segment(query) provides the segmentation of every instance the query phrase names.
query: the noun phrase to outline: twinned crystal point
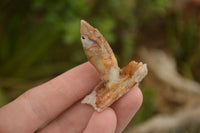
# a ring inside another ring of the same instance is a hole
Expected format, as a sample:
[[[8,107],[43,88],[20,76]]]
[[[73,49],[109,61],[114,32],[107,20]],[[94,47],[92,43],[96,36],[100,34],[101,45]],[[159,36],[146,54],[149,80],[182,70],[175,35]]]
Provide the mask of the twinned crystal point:
[[[81,35],[81,39],[84,49],[86,55],[91,64],[94,66],[99,73],[100,77],[102,81],[97,85],[91,93],[83,99],[82,103],[90,104],[95,110],[99,112],[103,110],[112,104],[121,97],[129,91],[131,87],[132,87],[137,83],[141,81],[147,74],[147,68],[146,64],[141,63],[134,62],[136,61],[131,61],[128,65],[121,69],[119,67],[117,61],[113,52],[110,46],[103,36],[97,29],[93,27],[85,21],[81,19],[81,26],[80,31]]]
[[[119,78],[119,69],[117,61],[110,46],[101,33],[95,28],[82,19],[81,21],[81,30],[80,28],[81,35],[81,39],[84,49],[86,55],[88,59],[94,66],[99,73],[101,77],[102,80],[106,82],[107,81],[111,81],[117,79],[115,78]],[[112,72],[110,74],[110,71],[115,71],[114,73]],[[111,76],[114,74],[116,76]]]

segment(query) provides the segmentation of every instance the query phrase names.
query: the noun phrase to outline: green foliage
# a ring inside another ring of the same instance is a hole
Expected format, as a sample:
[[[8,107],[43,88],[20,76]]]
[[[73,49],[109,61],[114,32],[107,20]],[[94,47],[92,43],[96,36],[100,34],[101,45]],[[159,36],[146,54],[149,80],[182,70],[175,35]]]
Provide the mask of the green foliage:
[[[180,72],[183,74],[187,77],[193,79],[198,79],[198,81],[200,81],[199,78],[195,77],[197,73],[194,73],[194,70],[198,68],[196,68],[199,62],[200,52],[200,41],[199,26],[198,21],[196,18],[192,17],[189,19],[183,14],[177,13],[178,14],[173,14],[171,18],[169,19],[168,20],[166,24],[167,37],[167,41],[170,49],[177,61],[180,69]]]
[[[137,0],[137,4],[135,14],[136,12],[136,15],[139,20],[139,22],[144,22],[149,20],[153,17],[162,17],[166,15],[167,11],[166,9],[170,7],[172,2],[173,1],[167,0]]]
[[[117,56],[121,55],[119,58],[121,64],[125,65],[131,58],[135,48],[136,40],[135,38],[136,34],[135,30],[138,23],[139,17],[133,12],[144,12],[141,7],[145,6],[148,13],[152,15],[156,12],[160,12],[161,7],[164,11],[165,6],[169,4],[165,0],[159,1],[146,2],[134,1],[130,0],[126,1],[121,0],[117,1],[110,0],[106,2],[85,0],[81,1],[77,0],[59,0],[55,2],[46,0],[36,1],[25,1],[21,0],[21,2],[15,1],[2,3],[4,11],[0,13],[0,17],[2,21],[0,33],[0,42],[1,46],[0,59],[1,66],[0,75],[7,77],[20,77],[22,78],[31,77],[29,71],[32,70],[35,65],[43,63],[45,64],[44,59],[48,64],[50,60],[54,60],[52,56],[53,48],[58,49],[58,47],[63,47],[62,50],[66,49],[66,53],[70,52],[70,54],[63,55],[66,61],[70,64],[83,62],[84,57],[80,43],[79,27],[80,19],[85,19],[89,21],[102,32],[105,37],[115,49],[121,48],[120,49]],[[143,13],[139,16],[144,17]],[[60,59],[57,57],[56,61]],[[158,8],[151,8],[156,7]]]
[[[8,98],[5,94],[5,93],[1,87],[0,89],[0,107],[4,105],[9,102]]]

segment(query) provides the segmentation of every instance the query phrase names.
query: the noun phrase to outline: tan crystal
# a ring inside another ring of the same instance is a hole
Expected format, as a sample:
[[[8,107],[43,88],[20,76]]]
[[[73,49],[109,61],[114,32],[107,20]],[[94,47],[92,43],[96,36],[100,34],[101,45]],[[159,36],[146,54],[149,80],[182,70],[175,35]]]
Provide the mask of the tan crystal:
[[[81,27],[80,31],[81,35],[81,39],[84,49],[86,55],[88,59],[91,63],[96,68],[100,75],[102,81],[100,82],[90,94],[83,99],[82,103],[90,104],[91,105],[99,112],[109,106],[126,93],[132,87],[137,83],[141,81],[147,74],[147,68],[146,64],[138,63],[134,61],[132,61],[125,67],[121,69],[118,66],[118,64],[114,54],[111,48],[108,43],[98,30],[93,27],[83,20],[81,20]]]

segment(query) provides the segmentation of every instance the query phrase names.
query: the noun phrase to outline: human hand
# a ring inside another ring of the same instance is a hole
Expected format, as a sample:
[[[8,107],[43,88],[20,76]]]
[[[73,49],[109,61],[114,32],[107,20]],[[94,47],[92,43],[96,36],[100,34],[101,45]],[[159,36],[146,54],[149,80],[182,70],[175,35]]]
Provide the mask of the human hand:
[[[1,108],[0,109],[0,133],[31,133],[41,128],[37,133],[82,133],[80,132],[89,133],[118,133],[122,132],[139,108],[142,102],[142,94],[140,90],[137,86],[133,87],[129,92],[117,101],[110,107],[99,113],[94,111],[92,107],[88,105],[81,104],[80,102],[83,97],[91,91],[100,80],[97,72],[93,66],[89,63],[84,63],[45,83],[29,90],[17,98],[17,99]],[[48,124],[44,126],[46,122],[50,122]]]

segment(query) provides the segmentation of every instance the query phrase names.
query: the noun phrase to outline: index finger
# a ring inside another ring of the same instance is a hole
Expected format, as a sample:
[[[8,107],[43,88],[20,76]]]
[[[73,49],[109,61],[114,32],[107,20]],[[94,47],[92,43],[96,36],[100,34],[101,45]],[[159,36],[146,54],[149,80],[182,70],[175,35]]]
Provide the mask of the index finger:
[[[0,130],[6,127],[7,128],[5,132],[33,132],[42,125],[49,120],[53,118],[64,110],[69,107],[75,102],[80,99],[92,90],[96,84],[100,81],[97,72],[93,66],[89,63],[85,63],[81,65],[72,69],[50,81],[32,89],[26,92],[22,95],[12,102],[5,106],[0,109]]]

